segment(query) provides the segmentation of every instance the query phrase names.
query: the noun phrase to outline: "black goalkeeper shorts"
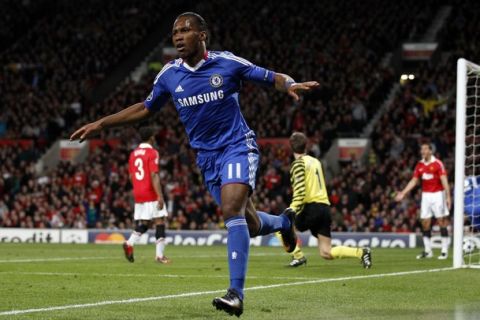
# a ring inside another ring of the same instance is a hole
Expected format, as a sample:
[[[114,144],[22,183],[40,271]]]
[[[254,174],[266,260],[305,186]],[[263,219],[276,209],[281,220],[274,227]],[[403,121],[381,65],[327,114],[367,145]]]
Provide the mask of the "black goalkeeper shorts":
[[[302,232],[307,230],[311,231],[312,236],[317,237],[318,233],[319,234],[326,237],[331,238],[331,223],[332,223],[329,205],[324,204],[320,203],[309,203],[305,204],[303,210],[296,217],[295,224],[297,229]]]

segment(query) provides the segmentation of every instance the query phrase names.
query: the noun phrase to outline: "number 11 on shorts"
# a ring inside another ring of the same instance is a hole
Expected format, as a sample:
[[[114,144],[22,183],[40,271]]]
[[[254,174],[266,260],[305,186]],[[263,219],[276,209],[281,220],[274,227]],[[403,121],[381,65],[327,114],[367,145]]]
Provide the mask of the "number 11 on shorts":
[[[240,179],[241,177],[241,164],[239,163],[234,163],[236,164],[230,163],[228,165],[228,179],[233,179],[234,177],[234,170],[235,172],[235,178]]]

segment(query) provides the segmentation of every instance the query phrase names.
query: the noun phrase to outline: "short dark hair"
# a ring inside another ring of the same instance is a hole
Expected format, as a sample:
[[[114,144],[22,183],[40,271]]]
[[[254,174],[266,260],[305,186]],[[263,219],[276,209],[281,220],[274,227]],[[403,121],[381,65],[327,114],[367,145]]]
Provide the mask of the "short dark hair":
[[[148,126],[144,127],[141,127],[138,132],[139,132],[140,138],[142,142],[146,142],[151,139],[150,138],[156,134],[156,129],[152,127]]]
[[[430,151],[433,151],[433,147],[431,143],[429,142],[424,141],[424,142],[421,143],[421,146],[425,145],[429,147]]]
[[[206,32],[207,36],[206,41],[207,45],[210,39],[210,34],[207,23],[206,22],[204,18],[198,14],[194,12],[184,12],[177,16],[177,18],[175,20],[179,19],[181,17],[190,17],[194,18],[198,27],[200,31],[202,31]]]
[[[294,153],[301,154],[305,153],[306,151],[307,142],[307,138],[305,134],[300,132],[294,132],[290,137],[289,139],[290,145]]]

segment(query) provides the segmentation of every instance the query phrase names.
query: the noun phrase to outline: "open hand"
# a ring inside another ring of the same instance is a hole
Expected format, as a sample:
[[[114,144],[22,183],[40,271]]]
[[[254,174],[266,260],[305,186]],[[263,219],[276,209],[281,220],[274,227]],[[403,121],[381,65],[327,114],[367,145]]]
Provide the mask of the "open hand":
[[[395,197],[395,201],[399,202],[403,200],[405,196],[403,192],[398,192]]]
[[[299,94],[304,91],[308,91],[315,88],[319,87],[319,83],[315,81],[308,81],[310,82],[305,82],[292,84],[289,88],[288,87],[287,93],[297,101],[300,99],[298,94]]]
[[[93,136],[97,134],[102,130],[102,125],[97,121],[85,125],[76,131],[70,136],[70,140],[77,140],[77,139],[81,142],[88,138]]]

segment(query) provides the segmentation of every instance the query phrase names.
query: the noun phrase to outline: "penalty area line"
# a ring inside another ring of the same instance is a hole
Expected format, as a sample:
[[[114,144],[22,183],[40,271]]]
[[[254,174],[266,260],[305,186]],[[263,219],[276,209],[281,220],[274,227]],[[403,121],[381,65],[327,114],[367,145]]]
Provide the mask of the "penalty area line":
[[[42,312],[95,307],[108,305],[136,303],[190,297],[222,293],[226,290],[214,290],[210,291],[204,291],[192,292],[140,298],[134,298],[118,300],[111,300],[81,304],[76,304],[38,308],[18,310],[4,311],[0,312],[0,316],[17,315]],[[452,266],[451,267],[443,268],[416,270],[390,273],[386,273],[366,275],[352,276],[320,279],[267,285],[256,286],[244,289],[246,291],[250,291],[263,290],[284,287],[308,285],[344,281],[381,278],[402,276],[455,270]]]

